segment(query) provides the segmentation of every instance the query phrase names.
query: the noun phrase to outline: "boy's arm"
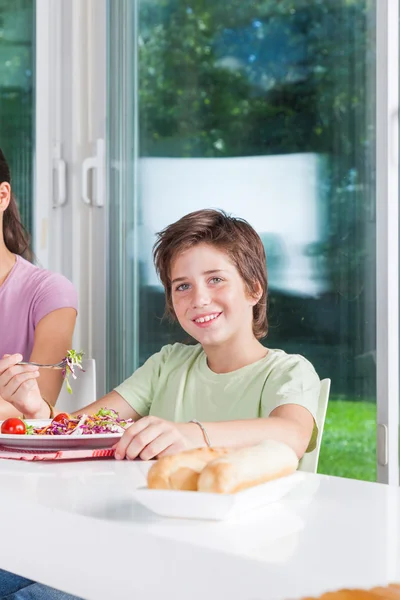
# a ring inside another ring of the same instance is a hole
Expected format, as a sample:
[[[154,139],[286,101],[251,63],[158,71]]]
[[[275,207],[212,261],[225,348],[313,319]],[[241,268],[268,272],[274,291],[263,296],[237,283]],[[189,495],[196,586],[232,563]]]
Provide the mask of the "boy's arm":
[[[93,403],[84,407],[73,413],[73,415],[84,414],[95,414],[102,408],[111,408],[118,412],[120,417],[124,419],[132,418],[135,422],[141,417],[118,392],[114,390],[112,391]]]
[[[314,419],[310,412],[302,406],[293,404],[287,404],[278,407],[272,411],[269,417],[255,419],[218,422],[202,422],[210,439],[212,446],[237,448],[256,444],[268,439],[284,442],[295,451],[299,459],[303,456],[308,447],[314,427]],[[191,447],[200,447],[206,444],[201,428],[195,423],[181,423],[176,425],[184,437],[188,439]]]
[[[268,377],[268,382],[263,391],[260,410],[261,416],[256,419],[203,423],[213,446],[238,447],[253,445],[268,439],[284,442],[292,448],[300,459],[308,449],[312,450],[315,446],[317,430],[316,423],[314,419],[317,411],[320,388],[320,380],[312,366],[301,357],[290,356],[282,368],[274,370]],[[188,425],[182,424],[182,433],[190,439],[197,435],[197,442],[202,441],[202,430],[197,426],[198,431],[190,434]],[[192,429],[194,424],[189,424]],[[203,435],[203,446],[205,441]]]
[[[213,447],[223,447],[238,448],[254,445],[268,439],[284,442],[292,448],[300,459],[308,447],[312,434],[314,423],[313,415],[301,405],[287,404],[273,410],[270,416],[265,418],[219,422],[202,422]],[[145,460],[149,460],[182,451],[206,446],[206,441],[202,430],[197,423],[175,423],[152,416],[147,416],[142,418],[128,428],[117,445],[115,456],[118,460],[125,458],[134,459],[139,457]]]

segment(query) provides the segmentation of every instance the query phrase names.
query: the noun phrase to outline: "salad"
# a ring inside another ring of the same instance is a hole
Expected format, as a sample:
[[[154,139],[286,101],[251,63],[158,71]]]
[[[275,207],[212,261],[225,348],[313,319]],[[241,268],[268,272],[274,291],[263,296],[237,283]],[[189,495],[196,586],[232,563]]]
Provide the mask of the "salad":
[[[65,413],[61,413],[55,416],[49,424],[44,427],[36,427],[27,423],[23,420],[18,418],[11,418],[4,420],[0,428],[1,434],[44,435],[69,435],[73,436],[93,434],[110,434],[123,433],[127,427],[133,423],[133,419],[121,419],[116,411],[112,409],[103,408],[93,415],[82,414],[75,417]]]
[[[71,386],[69,382],[69,377],[71,376],[75,379],[78,377],[75,373],[75,367],[79,368],[80,370],[84,371],[82,364],[82,360],[84,353],[76,351],[72,349],[67,351],[67,355],[63,360],[62,376],[66,384],[67,390],[72,395],[72,390]]]

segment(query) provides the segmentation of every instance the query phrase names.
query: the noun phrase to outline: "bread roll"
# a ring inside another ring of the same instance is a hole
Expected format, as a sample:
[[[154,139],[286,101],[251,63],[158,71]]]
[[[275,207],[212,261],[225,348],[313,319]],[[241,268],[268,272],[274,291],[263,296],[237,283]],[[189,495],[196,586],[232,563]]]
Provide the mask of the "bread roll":
[[[148,488],[155,489],[189,490],[193,491],[197,490],[197,481],[200,473],[209,462],[226,454],[229,451],[225,449],[205,448],[201,448],[182,452],[177,454],[160,458],[150,469],[148,473]]]
[[[298,458],[293,449],[283,443],[272,440],[268,440],[258,445],[230,452],[227,456],[223,456],[214,460],[205,467],[198,478],[198,491],[205,492],[230,494],[292,473],[298,468]]]
[[[370,591],[375,594],[380,598],[384,598],[388,600],[400,600],[400,584],[390,584],[386,587],[375,587]]]
[[[370,590],[354,589],[344,589],[336,591],[324,593],[318,598],[305,598],[302,600],[400,600],[400,585],[396,584],[390,584],[386,587],[375,587]]]

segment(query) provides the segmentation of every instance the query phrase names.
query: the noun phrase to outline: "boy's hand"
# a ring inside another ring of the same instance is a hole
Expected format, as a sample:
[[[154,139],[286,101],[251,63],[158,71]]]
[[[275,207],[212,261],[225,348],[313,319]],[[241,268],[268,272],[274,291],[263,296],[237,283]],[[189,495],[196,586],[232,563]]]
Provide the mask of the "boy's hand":
[[[178,424],[152,416],[147,416],[140,419],[128,428],[120,440],[115,447],[115,459],[122,459],[126,458],[132,460],[139,457],[143,460],[149,460],[169,454],[173,454],[190,448],[190,443],[188,439],[181,431],[186,424]]]
[[[38,368],[30,365],[17,365],[24,358],[19,354],[13,355],[5,355],[0,361],[0,397],[12,405],[27,418],[48,418],[49,414],[49,410],[40,393],[38,385],[36,380],[39,375]]]

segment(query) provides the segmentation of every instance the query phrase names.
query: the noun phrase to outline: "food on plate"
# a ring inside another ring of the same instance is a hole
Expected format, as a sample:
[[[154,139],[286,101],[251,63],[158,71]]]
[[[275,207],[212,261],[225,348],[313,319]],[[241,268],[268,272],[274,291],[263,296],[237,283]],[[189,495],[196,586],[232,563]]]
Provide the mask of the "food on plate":
[[[59,413],[53,418],[53,422],[62,422],[67,421],[72,418],[71,417],[68,413]]]
[[[25,424],[23,420],[19,418],[8,418],[2,422],[0,432],[1,430],[1,434],[16,434],[21,435],[26,434],[27,429]]]
[[[400,600],[400,584],[390,584],[385,587],[375,587],[369,590],[355,589],[344,589],[332,592],[323,593],[319,598],[303,598],[303,600]]]
[[[197,490],[197,481],[200,473],[208,463],[228,453],[228,449],[207,448],[209,447],[185,451],[172,455],[160,458],[150,469],[148,473],[148,487],[152,489],[161,489],[188,490],[193,491]]]
[[[50,435],[54,436],[63,435],[76,436],[81,435],[123,433],[128,426],[133,423],[133,419],[121,419],[115,410],[103,408],[93,415],[85,415],[71,416],[66,413],[61,413],[55,416],[48,425],[39,427],[34,425],[27,424],[20,419],[8,419],[2,423],[1,430],[1,434],[13,434],[17,433],[29,435]],[[6,424],[9,421],[17,421],[23,426],[23,431],[10,430],[10,426]]]
[[[215,448],[201,448],[182,452],[161,458],[151,468],[148,473],[148,489],[164,489],[199,491],[204,492],[230,494],[295,472],[298,466],[298,458],[293,449],[283,443],[272,440],[268,440],[257,445],[241,449]]]
[[[273,440],[268,440],[257,445],[232,451],[227,455],[210,462],[202,471],[198,480],[198,491],[205,492],[230,494],[291,474],[296,471],[298,464],[298,459],[294,450],[284,443]]]
[[[121,419],[115,410],[102,408],[95,415],[85,415],[71,416],[66,413],[62,413],[58,415],[44,428],[33,428],[32,434],[43,435],[69,435],[73,436],[82,435],[94,434],[123,433],[128,426],[133,423],[133,419]]]
[[[67,351],[66,357],[63,360],[64,366],[62,372],[63,378],[66,384],[67,390],[72,395],[72,390],[71,386],[69,382],[69,377],[72,376],[75,380],[77,377],[74,370],[76,366],[83,371],[82,360],[84,353],[76,351],[72,349]]]

